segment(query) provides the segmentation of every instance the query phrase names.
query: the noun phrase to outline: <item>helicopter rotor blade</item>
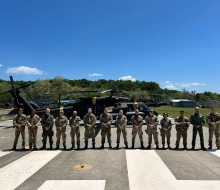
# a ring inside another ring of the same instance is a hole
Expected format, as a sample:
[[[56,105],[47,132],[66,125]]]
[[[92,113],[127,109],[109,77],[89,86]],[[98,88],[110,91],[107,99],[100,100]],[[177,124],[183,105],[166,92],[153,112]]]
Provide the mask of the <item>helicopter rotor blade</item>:
[[[0,95],[3,95],[8,93],[12,90],[8,90],[8,91],[0,93]]]

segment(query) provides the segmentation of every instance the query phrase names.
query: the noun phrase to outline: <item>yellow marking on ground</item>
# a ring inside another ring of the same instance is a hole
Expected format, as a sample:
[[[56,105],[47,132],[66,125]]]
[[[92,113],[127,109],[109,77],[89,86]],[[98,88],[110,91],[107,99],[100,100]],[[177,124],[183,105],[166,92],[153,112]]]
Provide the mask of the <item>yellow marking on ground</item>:
[[[75,165],[73,168],[79,171],[91,169],[93,167],[91,165],[87,164],[77,164],[79,165]]]
[[[4,137],[0,137],[1,138],[5,139],[3,138],[9,138],[11,136],[2,136]]]
[[[29,146],[24,147],[27,149],[29,149]]]
[[[95,136],[100,138],[101,136],[101,134],[97,134],[99,135]]]

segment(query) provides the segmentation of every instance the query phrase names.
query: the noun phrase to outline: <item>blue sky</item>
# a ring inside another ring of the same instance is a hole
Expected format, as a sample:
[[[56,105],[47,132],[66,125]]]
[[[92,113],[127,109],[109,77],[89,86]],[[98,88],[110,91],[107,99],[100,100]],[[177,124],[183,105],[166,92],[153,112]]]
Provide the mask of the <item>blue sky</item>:
[[[196,90],[197,92],[210,91],[220,93],[220,80],[219,76],[220,66],[220,19],[220,0],[139,0],[135,1],[125,0],[67,0],[63,1],[51,0],[25,1],[1,0],[0,5],[0,79],[7,79],[12,74],[15,80],[31,80],[53,78],[57,75],[70,79],[78,79],[85,78],[90,80],[105,79],[124,79],[152,81],[159,83],[162,88]]]

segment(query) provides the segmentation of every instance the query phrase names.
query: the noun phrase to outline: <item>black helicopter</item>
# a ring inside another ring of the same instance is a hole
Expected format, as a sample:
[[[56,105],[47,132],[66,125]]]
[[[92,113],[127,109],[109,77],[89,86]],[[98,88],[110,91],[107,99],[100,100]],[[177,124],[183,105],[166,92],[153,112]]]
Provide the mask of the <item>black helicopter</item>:
[[[129,122],[132,115],[134,115],[135,111],[137,108],[140,110],[140,114],[144,117],[149,114],[150,109],[147,105],[142,102],[135,102],[128,98],[124,97],[119,97],[116,95],[120,92],[129,93],[143,93],[141,92],[134,92],[124,91],[113,89],[108,90],[98,91],[73,91],[67,93],[101,93],[110,92],[110,96],[84,98],[80,98],[80,100],[76,102],[69,103],[62,107],[66,115],[69,119],[72,115],[74,110],[76,110],[81,118],[87,113],[88,108],[92,108],[94,113],[99,120],[99,116],[103,113],[104,108],[109,107],[113,107],[111,113],[115,119],[118,114],[119,110],[122,109],[127,117]],[[27,84],[23,86],[15,88],[13,78],[11,75],[10,78],[12,88],[9,90],[0,94],[1,95],[8,93],[10,93],[14,99],[14,103],[17,108],[23,108],[26,115],[30,115],[32,109],[36,109],[36,113],[41,117],[45,114],[45,108],[42,108],[34,102],[25,100],[20,94],[20,89],[23,89],[29,86],[31,84]],[[61,108],[60,106],[54,108],[50,108],[51,114],[55,117],[57,117]],[[46,95],[58,94],[60,99],[61,93],[52,93]],[[155,116],[159,114],[154,111]]]

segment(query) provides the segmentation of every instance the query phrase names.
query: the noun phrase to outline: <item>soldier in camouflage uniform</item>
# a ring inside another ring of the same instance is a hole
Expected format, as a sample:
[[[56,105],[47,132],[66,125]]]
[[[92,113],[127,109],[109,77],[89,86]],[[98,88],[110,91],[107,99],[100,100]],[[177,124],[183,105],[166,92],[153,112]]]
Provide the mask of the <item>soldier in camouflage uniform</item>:
[[[190,121],[193,126],[193,133],[192,146],[192,150],[196,149],[195,148],[195,145],[197,132],[199,132],[200,140],[201,148],[202,150],[206,150],[206,148],[204,146],[203,130],[202,126],[205,124],[205,120],[203,115],[198,112],[200,111],[199,107],[196,107],[195,109],[195,113],[192,115],[191,116]]]
[[[157,130],[158,120],[157,115],[156,117],[153,113],[153,110],[150,110],[149,113],[149,115],[145,117],[145,121],[147,126],[147,129],[145,130],[148,135],[149,139],[148,140],[148,144],[149,144],[147,148],[148,149],[152,148],[151,147],[152,139],[152,135],[153,135],[156,146],[156,149],[159,149],[158,142],[158,134]]]
[[[92,139],[93,149],[95,149],[95,131],[96,117],[93,113],[92,115],[92,109],[90,108],[89,107],[88,112],[84,117],[83,120],[85,128],[85,145],[84,149],[87,149],[88,147],[88,139],[89,133],[91,133]]]
[[[101,139],[102,146],[99,148],[104,148],[105,138],[107,134],[108,144],[109,142],[109,146],[110,150],[112,148],[111,143],[111,123],[113,120],[113,119],[112,115],[108,113],[108,108],[105,108],[104,111],[104,113],[100,115],[101,131],[102,141]]]
[[[180,111],[180,116],[175,119],[176,129],[177,132],[176,147],[175,149],[179,149],[179,145],[181,137],[182,135],[183,139],[183,142],[184,150],[187,150],[187,131],[190,124],[189,119],[186,117],[184,117],[184,111]]]
[[[64,116],[64,112],[63,109],[60,109],[59,115],[56,119],[55,121],[56,131],[56,135],[57,139],[56,142],[56,146],[55,150],[58,150],[59,149],[61,134],[62,136],[62,138],[64,150],[66,150],[66,127],[68,123],[68,120],[66,116]]]
[[[41,120],[39,116],[37,115],[36,114],[36,110],[34,109],[33,108],[32,113],[27,119],[27,123],[29,130],[29,148],[32,149],[32,145],[33,145],[33,149],[36,150],[37,150],[36,144],[36,140],[38,128],[39,125]]]
[[[212,149],[212,145],[213,133],[215,133],[216,141],[217,150],[218,149],[220,149],[220,142],[219,138],[220,134],[219,130],[220,118],[220,114],[216,112],[215,113],[215,109],[214,107],[210,110],[212,111],[208,114],[207,115],[206,120],[209,126],[209,148],[207,149]]]
[[[139,115],[139,111],[137,108],[135,111],[135,115],[131,117],[131,122],[133,126],[132,131],[132,149],[134,149],[135,141],[135,140],[137,133],[138,133],[141,145],[142,150],[144,148],[143,141],[143,133],[142,129],[143,121],[143,117]]]
[[[77,139],[77,148],[79,151],[80,147],[80,132],[79,127],[81,122],[81,118],[78,116],[77,115],[77,111],[73,111],[73,116],[70,118],[69,123],[70,128],[71,126],[71,131],[70,133],[72,145],[71,149],[74,149],[75,147],[75,135]]]
[[[25,127],[27,120],[27,118],[25,114],[23,114],[23,110],[24,109],[20,108],[17,115],[14,116],[13,121],[13,125],[15,128],[15,137],[14,144],[12,150],[16,150],[16,148],[18,140],[20,134],[21,132],[22,140],[22,150],[25,150]]]
[[[122,132],[124,140],[124,141],[126,148],[128,148],[127,135],[126,127],[127,123],[127,118],[124,114],[123,116],[123,110],[120,110],[119,112],[119,116],[116,117],[116,121],[114,122],[116,122],[117,132],[117,143],[116,141],[117,145],[116,148],[119,148],[120,140],[120,136]]]
[[[172,124],[170,119],[168,119],[168,113],[165,112],[163,115],[164,118],[160,121],[161,128],[160,130],[162,138],[162,143],[163,147],[161,148],[165,149],[165,135],[167,139],[168,150],[169,149],[171,149],[170,144],[170,140],[171,134]]]
[[[54,134],[53,129],[54,122],[54,118],[53,115],[50,115],[50,109],[48,108],[46,109],[46,113],[43,117],[41,121],[42,128],[43,132],[42,134],[43,140],[42,139],[43,146],[39,149],[44,150],[46,149],[46,145],[47,137],[49,137],[50,148],[52,151],[53,147],[53,140],[52,138]]]

